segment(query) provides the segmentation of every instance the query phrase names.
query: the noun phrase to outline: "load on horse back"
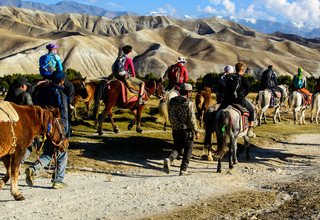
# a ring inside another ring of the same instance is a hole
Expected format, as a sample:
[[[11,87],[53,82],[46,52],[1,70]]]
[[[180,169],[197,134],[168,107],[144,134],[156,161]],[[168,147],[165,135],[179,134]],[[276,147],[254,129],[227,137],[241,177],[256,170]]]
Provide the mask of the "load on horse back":
[[[318,93],[313,94],[312,98],[311,107],[311,123],[313,123],[314,119],[315,116],[315,121],[318,125],[319,121],[318,121],[320,110],[320,92],[316,92]]]
[[[306,97],[303,96],[305,96],[304,93],[297,91],[293,91],[289,96],[289,107],[293,109],[294,124],[297,124],[298,116],[299,112],[300,113],[299,122],[300,125],[305,124],[305,112],[307,108],[307,104]]]
[[[130,109],[135,116],[135,120],[132,120],[128,126],[128,128],[130,131],[136,122],[136,131],[139,133],[143,132],[140,126],[141,115],[144,105],[139,105],[138,94],[137,90],[130,89],[133,87],[131,86],[127,86],[130,82],[124,82],[120,80],[116,79],[115,80],[107,81],[104,80],[100,82],[101,84],[96,89],[94,98],[95,100],[95,104],[93,116],[95,120],[100,104],[100,100],[103,100],[105,107],[102,113],[98,117],[96,121],[98,124],[98,128],[97,132],[102,136],[102,124],[104,120],[106,115],[108,115],[115,133],[119,132],[118,128],[115,124],[112,115],[112,111],[113,107],[117,106],[121,108]],[[154,80],[150,80],[145,83],[145,89],[143,93],[143,99],[145,100],[156,91],[157,84]]]
[[[203,123],[203,118],[205,113],[213,104],[213,99],[211,98],[211,94],[212,92],[210,87],[204,87],[204,89],[200,91],[198,91],[195,98],[195,102],[197,113],[196,115],[199,122],[199,126],[202,127]]]
[[[266,111],[270,108],[274,108],[273,117],[274,124],[275,123],[277,123],[277,118],[279,122],[281,122],[280,109],[281,105],[286,102],[286,101],[288,97],[288,86],[286,85],[280,85],[278,86],[282,91],[283,97],[281,97],[281,93],[272,91],[269,89],[263,89],[265,90],[259,92],[257,96],[256,101],[257,102],[256,106],[258,109],[258,124],[260,127],[262,120],[263,117],[264,119],[264,123],[267,123],[266,116]],[[274,94],[275,92],[276,96]],[[281,101],[282,98],[282,102]]]
[[[29,147],[36,135],[46,135],[47,139],[56,147],[66,149],[68,146],[68,141],[65,137],[64,132],[63,125],[60,121],[60,113],[58,109],[43,109],[38,106],[22,106],[4,101],[0,101],[0,131],[1,129],[0,140],[1,145],[0,152],[0,156],[6,168],[6,173],[0,181],[0,190],[4,187],[8,180],[11,179],[11,195],[13,195],[14,199],[19,201],[25,199],[18,189],[18,181],[20,166],[27,148]]]
[[[155,94],[159,99],[160,100],[158,108],[159,109],[159,113],[164,119],[164,124],[163,128],[166,132],[167,128],[167,124],[169,121],[169,117],[168,108],[170,100],[174,97],[179,96],[179,91],[178,91],[175,89],[174,88],[168,91],[165,91],[163,84],[159,84],[157,87]]]

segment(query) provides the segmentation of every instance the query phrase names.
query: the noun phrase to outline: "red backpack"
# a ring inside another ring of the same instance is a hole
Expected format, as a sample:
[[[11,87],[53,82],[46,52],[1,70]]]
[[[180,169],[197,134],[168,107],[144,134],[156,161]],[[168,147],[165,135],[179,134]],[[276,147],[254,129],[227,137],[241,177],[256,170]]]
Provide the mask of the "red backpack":
[[[177,85],[179,82],[181,72],[181,68],[179,66],[175,65],[171,65],[168,70],[168,78],[171,85]]]

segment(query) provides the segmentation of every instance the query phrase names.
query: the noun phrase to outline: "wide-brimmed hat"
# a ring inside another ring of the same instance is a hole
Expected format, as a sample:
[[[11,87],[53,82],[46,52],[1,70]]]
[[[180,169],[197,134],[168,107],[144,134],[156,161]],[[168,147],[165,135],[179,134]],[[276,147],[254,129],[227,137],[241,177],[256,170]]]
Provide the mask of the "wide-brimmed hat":
[[[186,63],[187,62],[184,57],[178,57],[177,62],[182,63]]]
[[[192,91],[193,89],[191,84],[187,83],[183,83],[180,87],[180,90],[187,91]]]
[[[56,49],[60,47],[56,44],[52,43],[49,44],[45,47],[49,50]]]

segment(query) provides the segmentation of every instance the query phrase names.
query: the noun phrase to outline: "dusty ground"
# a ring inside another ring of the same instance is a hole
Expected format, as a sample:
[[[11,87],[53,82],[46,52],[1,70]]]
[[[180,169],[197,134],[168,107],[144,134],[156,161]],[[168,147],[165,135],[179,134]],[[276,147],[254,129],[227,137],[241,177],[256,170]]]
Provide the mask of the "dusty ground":
[[[231,172],[227,168],[227,163],[223,162],[223,172],[219,174],[215,173],[216,162],[208,162],[200,160],[199,155],[195,154],[190,165],[190,176],[180,177],[178,175],[180,161],[177,161],[169,175],[162,172],[163,155],[167,154],[167,150],[159,151],[159,155],[149,153],[147,160],[142,150],[140,155],[129,148],[126,149],[133,158],[124,161],[121,155],[122,151],[108,157],[108,150],[103,152],[99,143],[90,145],[91,151],[98,154],[91,155],[81,152],[83,157],[89,158],[94,156],[97,163],[95,167],[103,167],[103,163],[109,164],[109,169],[94,168],[90,165],[86,166],[78,166],[76,162],[70,164],[66,178],[67,188],[60,190],[51,189],[50,179],[42,176],[37,179],[36,186],[32,188],[27,187],[24,181],[25,175],[21,175],[20,188],[27,200],[20,202],[15,202],[11,196],[8,187],[1,192],[0,207],[1,219],[139,219],[143,218],[152,219],[298,219],[320,219],[320,191],[319,187],[320,179],[320,141],[319,134],[307,134],[286,138],[286,141],[274,141],[272,145],[255,147],[251,151],[252,161],[245,161],[243,154],[239,159],[240,163]],[[110,146],[120,140],[107,136]],[[154,140],[150,139],[146,147],[152,148]],[[76,153],[78,149],[70,149],[71,155]],[[152,132],[147,132],[146,136],[151,136]],[[138,141],[133,137],[133,142]]]

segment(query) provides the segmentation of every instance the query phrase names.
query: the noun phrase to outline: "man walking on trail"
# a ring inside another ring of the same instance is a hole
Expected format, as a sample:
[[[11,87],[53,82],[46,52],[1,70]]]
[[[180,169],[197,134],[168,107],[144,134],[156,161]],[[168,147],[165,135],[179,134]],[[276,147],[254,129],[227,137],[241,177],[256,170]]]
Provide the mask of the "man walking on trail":
[[[56,170],[52,178],[53,183],[52,188],[57,189],[63,188],[67,185],[63,182],[67,163],[67,152],[65,149],[62,153],[54,147],[49,141],[45,141],[43,149],[43,153],[37,161],[32,165],[26,169],[26,181],[29,186],[33,186],[34,184],[35,173],[43,167],[46,167],[51,161],[54,153],[56,157]],[[65,78],[65,74],[61,71],[55,71],[52,76],[52,84],[51,84],[43,89],[38,98],[39,105],[43,106],[47,106],[58,107],[60,111],[61,115],[61,119],[64,126],[64,133],[67,138],[69,137],[69,132],[68,109],[67,98],[63,91],[63,87]]]
[[[195,110],[194,103],[190,99],[192,92],[192,85],[185,83],[180,86],[180,96],[175,97],[170,100],[168,109],[170,122],[172,127],[172,132],[174,144],[174,148],[169,157],[164,160],[164,171],[169,174],[171,164],[178,156],[182,149],[184,150],[182,162],[180,168],[180,175],[188,175],[187,169],[191,157],[194,144],[193,138],[199,139],[200,135],[197,126],[195,114]]]
[[[168,77],[169,81],[169,84],[167,89],[169,90],[173,88],[179,90],[181,85],[184,83],[187,83],[188,79],[189,79],[188,74],[187,67],[186,69],[185,65],[187,62],[184,57],[178,57],[177,62],[176,64],[170,66],[165,73],[163,77],[163,78]]]

